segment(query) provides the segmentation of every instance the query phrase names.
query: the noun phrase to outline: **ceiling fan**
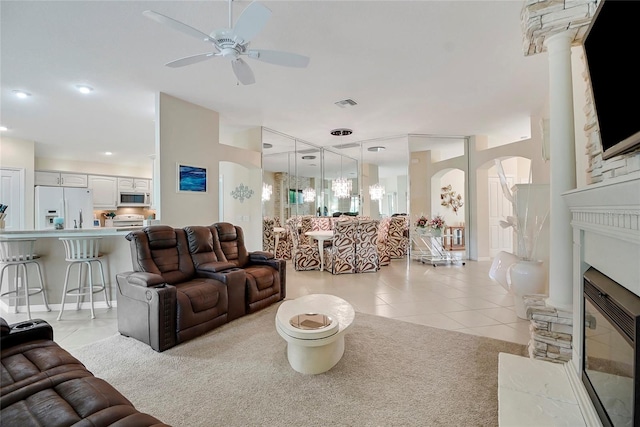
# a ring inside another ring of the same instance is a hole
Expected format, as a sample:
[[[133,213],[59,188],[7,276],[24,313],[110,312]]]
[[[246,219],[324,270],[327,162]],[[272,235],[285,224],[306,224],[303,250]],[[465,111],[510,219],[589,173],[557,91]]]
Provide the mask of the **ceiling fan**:
[[[248,48],[250,42],[265,26],[272,13],[267,7],[256,1],[249,4],[240,15],[235,25],[232,25],[232,0],[229,0],[229,29],[215,30],[208,35],[186,24],[151,10],[144,11],[143,15],[155,21],[168,26],[173,29],[213,45],[214,51],[186,57],[164,64],[169,67],[175,68],[193,64],[216,57],[222,57],[231,61],[232,68],[239,82],[246,85],[255,83],[255,77],[249,65],[240,57],[244,55],[250,58],[268,63],[282,66],[303,68],[307,66],[310,59],[305,56],[293,53],[271,50],[252,49]]]

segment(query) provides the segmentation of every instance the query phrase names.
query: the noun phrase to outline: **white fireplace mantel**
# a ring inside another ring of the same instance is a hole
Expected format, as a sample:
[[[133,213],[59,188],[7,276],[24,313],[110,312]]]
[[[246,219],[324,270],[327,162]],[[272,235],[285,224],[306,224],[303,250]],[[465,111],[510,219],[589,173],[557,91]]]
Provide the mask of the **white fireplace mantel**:
[[[634,173],[564,193],[563,197],[571,212],[573,235],[573,355],[568,371],[569,378],[585,417],[589,421],[586,425],[598,425],[599,421],[580,378],[583,360],[582,315],[584,310],[583,289],[583,273],[592,266],[640,297],[640,172]]]
[[[583,188],[567,192],[562,196],[570,208],[574,233],[574,290],[578,287],[581,295],[582,290],[582,275],[588,266],[592,266],[636,294],[640,295],[640,236],[640,172],[630,175],[624,176],[617,180],[610,180]],[[574,291],[574,313],[580,307],[575,304],[578,299]]]

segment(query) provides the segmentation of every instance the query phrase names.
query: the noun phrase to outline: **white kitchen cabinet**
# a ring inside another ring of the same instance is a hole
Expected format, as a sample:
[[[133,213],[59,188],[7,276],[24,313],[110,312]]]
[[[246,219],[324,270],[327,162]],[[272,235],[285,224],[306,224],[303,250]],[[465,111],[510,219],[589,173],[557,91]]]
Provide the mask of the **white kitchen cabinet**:
[[[150,192],[151,188],[150,181],[149,179],[127,178],[120,177],[117,179],[118,183],[118,191],[135,191],[142,192],[140,191]]]
[[[73,187],[88,187],[88,174],[83,174],[69,173],[45,171],[35,171],[34,181],[34,185],[54,186]]]
[[[118,190],[117,183],[119,178],[112,176],[88,175],[88,187],[93,190],[93,199],[94,209],[117,209]]]

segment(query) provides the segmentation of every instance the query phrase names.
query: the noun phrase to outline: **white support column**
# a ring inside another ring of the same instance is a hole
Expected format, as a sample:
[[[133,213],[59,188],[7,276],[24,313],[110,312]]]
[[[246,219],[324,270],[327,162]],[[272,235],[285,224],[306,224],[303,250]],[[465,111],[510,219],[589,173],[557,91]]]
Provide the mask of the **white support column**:
[[[548,305],[572,312],[572,287],[573,281],[572,268],[573,264],[571,214],[569,209],[561,196],[563,193],[576,188],[573,102],[571,60],[571,45],[573,34],[568,31],[545,38],[545,42],[549,56],[550,102],[550,234],[549,297],[546,301]]]

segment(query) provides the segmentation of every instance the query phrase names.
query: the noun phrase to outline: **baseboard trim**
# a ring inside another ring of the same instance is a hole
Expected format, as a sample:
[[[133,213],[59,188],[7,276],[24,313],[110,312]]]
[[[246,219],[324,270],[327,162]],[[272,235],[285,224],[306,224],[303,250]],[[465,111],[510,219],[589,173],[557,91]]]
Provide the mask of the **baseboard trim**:
[[[47,312],[46,307],[42,304],[30,304],[30,310],[32,313],[41,312]],[[13,306],[11,306],[4,301],[0,301],[0,310],[9,313],[13,311]],[[94,301],[94,308],[108,308],[105,301]],[[76,310],[76,303],[65,303],[64,308],[65,311]],[[80,304],[80,310],[90,310],[90,302],[84,302]],[[59,311],[62,304],[49,304],[51,311]],[[18,313],[26,313],[26,306],[22,305],[18,305]],[[117,301],[114,300],[109,302],[113,308],[117,307]]]
[[[565,363],[564,366],[569,383],[573,391],[583,417],[587,426],[594,427],[603,427],[603,426],[590,398],[582,382],[574,368],[574,366],[570,363]]]

